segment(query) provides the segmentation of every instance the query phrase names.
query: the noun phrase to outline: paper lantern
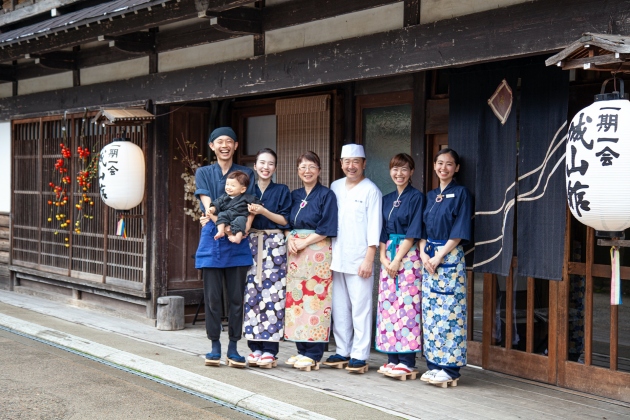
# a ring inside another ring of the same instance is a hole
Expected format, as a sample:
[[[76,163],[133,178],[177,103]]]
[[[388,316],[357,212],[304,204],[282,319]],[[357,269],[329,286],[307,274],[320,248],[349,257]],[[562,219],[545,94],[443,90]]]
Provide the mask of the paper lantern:
[[[128,210],[140,204],[143,200],[145,187],[145,161],[142,149],[135,144],[125,139],[116,139],[111,143],[101,149],[99,160],[99,185],[101,198],[106,205],[118,210]]]
[[[622,231],[630,227],[630,151],[630,102],[624,98],[623,83],[621,80],[621,92],[603,93],[605,82],[600,95],[596,95],[594,103],[578,112],[570,124],[566,146],[566,182],[568,203],[573,216],[582,223],[597,230],[599,236],[622,237]]]

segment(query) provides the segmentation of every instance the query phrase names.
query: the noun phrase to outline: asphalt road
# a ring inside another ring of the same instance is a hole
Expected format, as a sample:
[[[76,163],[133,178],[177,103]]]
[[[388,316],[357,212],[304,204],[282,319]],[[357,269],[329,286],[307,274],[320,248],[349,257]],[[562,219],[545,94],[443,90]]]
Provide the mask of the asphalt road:
[[[0,419],[26,419],[30,420],[45,419],[170,419],[253,419],[245,414],[127,372],[85,358],[80,356],[0,329]]]

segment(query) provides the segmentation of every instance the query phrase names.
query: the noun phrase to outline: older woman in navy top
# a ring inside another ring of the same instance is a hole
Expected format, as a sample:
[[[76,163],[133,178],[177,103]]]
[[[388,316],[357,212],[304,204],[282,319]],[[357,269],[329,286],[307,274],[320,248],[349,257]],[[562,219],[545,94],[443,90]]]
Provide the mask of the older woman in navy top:
[[[285,339],[296,342],[298,355],[290,357],[287,363],[297,368],[309,370],[314,366],[317,370],[330,334],[332,299],[332,274],[330,267],[332,257],[331,246],[331,237],[337,236],[338,212],[335,194],[329,189],[320,184],[319,179],[321,165],[319,157],[313,152],[306,152],[297,159],[298,174],[305,187],[292,191],[292,205],[289,221],[293,230],[287,233],[288,247],[287,294],[285,316]]]
[[[415,163],[410,155],[402,153],[393,157],[390,162],[390,175],[396,187],[395,191],[384,196],[382,208],[383,223],[380,240],[380,258],[381,264],[376,325],[376,335],[375,346],[377,350],[388,354],[388,361],[378,371],[390,376],[402,376],[416,371],[415,355],[422,350],[421,319],[421,301],[422,263],[419,250],[415,243],[422,237],[422,212],[424,208],[425,198],[423,193],[411,186],[411,177],[414,173]]]
[[[256,365],[260,367],[275,367],[279,344],[284,334],[285,291],[286,285],[286,248],[284,230],[289,229],[288,220],[292,202],[290,190],[286,185],[273,183],[272,177],[276,170],[277,155],[273,150],[264,148],[258,152],[254,168],[258,176],[254,195],[261,200],[262,205],[250,204],[249,209],[255,216],[249,236],[249,243],[255,264],[248,270],[245,294],[243,332],[252,353],[247,358],[250,365]]]
[[[449,384],[456,385],[460,368],[466,365],[467,338],[466,274],[463,245],[471,240],[472,197],[469,191],[463,186],[458,185],[453,178],[459,170],[459,156],[454,150],[446,148],[439,151],[434,160],[434,169],[440,181],[440,186],[427,194],[427,202],[423,216],[424,228],[420,248],[424,268],[422,298],[424,353],[427,360],[428,371],[422,375],[421,380],[444,387]]]

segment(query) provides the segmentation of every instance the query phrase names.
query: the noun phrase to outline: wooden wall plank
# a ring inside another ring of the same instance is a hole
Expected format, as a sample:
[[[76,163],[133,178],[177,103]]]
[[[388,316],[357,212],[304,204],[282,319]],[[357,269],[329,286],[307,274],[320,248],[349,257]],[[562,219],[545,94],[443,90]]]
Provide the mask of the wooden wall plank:
[[[588,0],[559,0],[552,2],[531,2],[425,25],[416,26],[253,58],[139,77],[131,79],[4,99],[0,100],[0,118],[37,113],[72,106],[94,106],[150,98],[157,103],[173,103],[214,98],[224,98],[310,87],[354,80],[417,72],[422,70],[477,63],[558,50],[580,37],[583,31],[607,32],[611,24],[618,33],[630,32],[630,22],[611,20],[611,16],[622,16],[630,11],[630,1],[616,0],[602,4]],[[54,49],[64,45],[58,41],[49,48]]]

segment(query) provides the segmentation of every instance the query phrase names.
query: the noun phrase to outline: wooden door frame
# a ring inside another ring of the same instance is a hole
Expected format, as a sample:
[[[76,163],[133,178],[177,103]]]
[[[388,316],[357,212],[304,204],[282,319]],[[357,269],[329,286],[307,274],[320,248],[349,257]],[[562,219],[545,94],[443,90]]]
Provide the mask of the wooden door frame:
[[[561,282],[549,280],[548,324],[548,337],[547,356],[533,353],[534,325],[534,293],[535,281],[533,277],[528,277],[527,300],[527,326],[526,351],[512,350],[512,328],[507,327],[513,324],[513,302],[512,298],[506,298],[506,314],[505,347],[493,345],[492,333],[494,329],[496,298],[496,274],[484,274],[484,296],[482,356],[482,368],[542,382],[555,384],[557,375],[557,362],[556,358],[558,342],[562,339],[558,335],[558,293]],[[512,296],[513,286],[513,275],[517,260],[514,256],[506,284],[506,297]]]
[[[167,242],[164,246],[166,253],[165,257],[166,279],[165,289],[167,293],[176,291],[180,294],[190,290],[203,288],[203,282],[200,270],[197,270],[197,280],[185,280],[187,276],[186,265],[181,267],[182,271],[179,275],[183,280],[180,282],[171,282],[173,268],[169,262],[169,257],[168,252],[169,246]],[[201,114],[210,112],[207,107],[197,106],[192,105],[190,106],[180,107],[170,106],[169,111],[169,116],[168,141],[166,145],[166,154],[175,159],[177,151],[176,140],[179,135],[184,134],[187,138],[190,133],[176,133],[174,119],[178,112],[188,114],[192,112]],[[163,198],[168,202],[161,207],[167,209],[165,218],[167,223],[165,233],[170,233],[170,227],[173,222],[170,207],[170,192],[168,188]],[[187,215],[183,220],[182,232],[186,235],[186,231],[189,225],[196,226],[201,230],[199,223],[191,221]],[[187,242],[183,242],[181,260],[187,260],[189,255],[195,250],[188,249]],[[171,174],[171,165],[169,164],[166,169],[168,174],[166,181],[168,186],[172,177],[179,179],[181,174]],[[195,293],[188,294],[183,297],[195,296]],[[202,144],[206,144],[205,139]],[[173,155],[169,154],[171,150]],[[197,300],[194,297],[192,301]],[[205,138],[208,136],[201,136]]]
[[[615,399],[626,402],[630,402],[630,395],[627,391],[630,380],[630,373],[617,371],[618,345],[618,307],[610,306],[610,365],[608,369],[592,365],[593,335],[593,277],[610,277],[610,265],[594,264],[595,238],[594,229],[589,227],[586,231],[586,257],[585,262],[570,262],[570,240],[572,217],[567,207],[567,214],[563,276],[563,281],[559,288],[558,298],[560,309],[559,313],[558,338],[557,385],[563,387]],[[584,334],[584,363],[572,362],[568,358],[570,280],[570,275],[581,275],[586,277],[585,293]],[[625,280],[630,279],[630,267],[621,267],[621,278]]]

